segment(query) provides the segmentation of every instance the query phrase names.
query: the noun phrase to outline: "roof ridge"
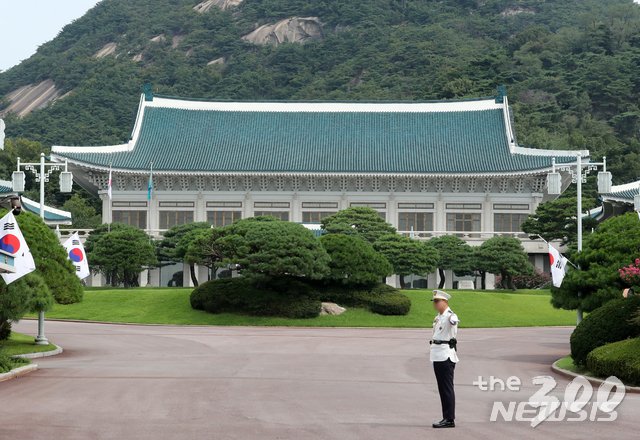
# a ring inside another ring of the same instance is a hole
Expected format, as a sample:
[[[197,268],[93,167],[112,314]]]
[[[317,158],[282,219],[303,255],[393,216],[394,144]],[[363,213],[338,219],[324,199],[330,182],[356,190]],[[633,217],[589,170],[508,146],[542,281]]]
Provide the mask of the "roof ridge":
[[[346,104],[425,104],[448,103],[459,103],[494,100],[495,102],[496,96],[473,97],[453,99],[427,100],[341,100],[303,99],[299,100],[295,99],[278,99],[250,100],[223,98],[215,99],[201,98],[183,97],[172,95],[154,94],[152,98],[158,98],[178,101],[195,102],[226,103],[281,103],[304,104],[311,104],[315,103],[322,104],[332,103],[339,104],[343,103]]]

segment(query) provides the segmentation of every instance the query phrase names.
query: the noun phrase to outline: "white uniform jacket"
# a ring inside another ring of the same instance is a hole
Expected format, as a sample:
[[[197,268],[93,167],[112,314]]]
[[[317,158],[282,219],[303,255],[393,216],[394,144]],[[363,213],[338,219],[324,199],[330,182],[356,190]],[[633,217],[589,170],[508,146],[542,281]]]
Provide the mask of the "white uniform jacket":
[[[456,314],[448,307],[443,313],[436,316],[433,322],[433,340],[440,340],[447,341],[455,337],[456,339],[459,320]],[[456,351],[447,344],[431,344],[430,349],[430,361],[433,362],[450,360],[455,363],[459,361]]]

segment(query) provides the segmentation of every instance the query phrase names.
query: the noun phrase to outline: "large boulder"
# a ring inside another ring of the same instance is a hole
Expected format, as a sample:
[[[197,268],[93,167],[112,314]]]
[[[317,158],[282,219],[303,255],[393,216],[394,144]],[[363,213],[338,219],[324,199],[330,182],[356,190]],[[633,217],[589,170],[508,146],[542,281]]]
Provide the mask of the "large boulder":
[[[318,17],[292,17],[270,24],[266,24],[259,27],[250,33],[242,37],[245,40],[258,45],[278,45],[284,43],[303,43],[310,40],[317,40],[323,38],[323,34],[322,25]]]
[[[208,11],[213,7],[217,7],[223,10],[236,6],[242,3],[243,0],[207,0],[200,3],[193,8],[196,12],[200,13],[204,13]]]
[[[320,315],[340,315],[346,311],[346,309],[334,303],[328,302],[322,302],[321,305],[321,310]]]

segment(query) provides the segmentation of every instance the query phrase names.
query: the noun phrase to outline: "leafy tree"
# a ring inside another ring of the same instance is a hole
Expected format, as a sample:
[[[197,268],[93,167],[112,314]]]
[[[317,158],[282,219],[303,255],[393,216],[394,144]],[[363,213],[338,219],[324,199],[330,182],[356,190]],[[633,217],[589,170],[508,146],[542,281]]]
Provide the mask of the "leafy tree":
[[[560,198],[540,204],[537,208],[535,213],[529,216],[527,220],[522,224],[522,230],[536,239],[538,235],[547,241],[557,240],[561,240],[563,245],[576,242],[577,230],[576,210],[577,202],[576,197],[560,197]],[[590,230],[597,226],[597,220],[590,218],[583,218],[583,230]],[[583,198],[583,205],[584,209],[592,209],[595,205],[594,200],[590,198]]]
[[[621,216],[611,218],[601,223],[594,233],[584,236],[583,251],[569,256],[573,263],[579,266],[580,270],[569,268],[561,287],[552,289],[552,303],[554,307],[571,310],[580,308],[587,312],[592,311],[620,295],[625,285],[619,274],[619,269],[632,263],[640,254],[640,226],[637,213],[628,213]]]
[[[328,234],[338,233],[347,235],[356,234],[372,244],[376,242],[382,236],[395,233],[395,229],[381,218],[378,212],[370,208],[364,207],[355,207],[346,209],[324,219],[322,223],[323,228]]]
[[[55,233],[36,215],[24,211],[16,217],[17,221],[33,256],[36,266],[36,273],[43,278],[57,303],[66,304],[75,303],[81,301],[83,296],[83,290],[81,282],[77,277],[75,268],[71,263],[65,250],[61,245]],[[5,215],[6,211],[0,209],[0,217]]]
[[[93,229],[97,227],[101,224],[101,215],[97,214],[96,209],[84,198],[77,193],[75,193],[63,205],[62,209],[71,213],[74,228],[79,229]]]
[[[432,238],[429,242],[439,252],[438,271],[439,269],[440,280],[438,288],[443,288],[446,281],[445,270],[451,270],[459,274],[465,274],[471,271],[472,248],[465,241],[458,237],[453,235],[446,235],[444,236]]]
[[[242,272],[251,275],[262,275],[268,278],[289,277],[297,277],[315,279],[320,279],[328,273],[328,267],[329,257],[319,241],[310,230],[299,224],[267,218],[253,218],[241,220],[223,228],[221,236],[215,237],[216,245],[220,249],[226,263],[239,264]]]
[[[329,257],[329,273],[326,279],[349,285],[368,285],[378,283],[393,272],[393,268],[385,256],[377,252],[370,243],[355,235],[333,234],[323,235],[320,240]]]
[[[185,257],[185,261],[207,267],[211,271],[223,266],[223,262],[227,254],[224,253],[222,237],[226,235],[222,228],[211,228],[209,229],[196,229],[189,234],[189,242]]]
[[[210,224],[203,222],[193,222],[175,226],[166,231],[162,239],[159,243],[157,249],[159,262],[165,262],[178,263],[185,262],[185,258],[190,244],[194,237],[193,232],[198,231],[207,230],[211,228]],[[198,286],[198,282],[195,270],[196,261],[186,261],[189,266],[191,279],[194,286]]]
[[[495,236],[483,243],[479,249],[478,257],[483,259],[485,263],[483,268],[486,272],[501,276],[501,287],[515,290],[513,283],[513,276],[520,274],[530,273],[533,269],[526,253],[520,241],[516,238],[504,236]]]
[[[8,339],[11,333],[11,323],[20,320],[27,312],[45,311],[49,310],[53,304],[53,298],[49,289],[43,278],[35,272],[33,272],[7,285],[0,280],[0,341]]]
[[[381,237],[375,242],[374,247],[376,250],[386,257],[393,267],[393,273],[400,276],[401,287],[405,287],[404,277],[408,275],[416,275],[425,276],[434,271],[437,266],[439,258],[439,252],[428,242],[420,241],[396,234],[388,234]]]
[[[137,286],[139,274],[143,269],[157,264],[154,246],[151,242],[151,238],[145,233],[136,227],[122,225],[126,227],[118,227],[110,232],[102,233],[99,239],[92,245],[92,249],[88,256],[89,261],[95,269],[104,274],[113,287],[122,284],[125,288]]]

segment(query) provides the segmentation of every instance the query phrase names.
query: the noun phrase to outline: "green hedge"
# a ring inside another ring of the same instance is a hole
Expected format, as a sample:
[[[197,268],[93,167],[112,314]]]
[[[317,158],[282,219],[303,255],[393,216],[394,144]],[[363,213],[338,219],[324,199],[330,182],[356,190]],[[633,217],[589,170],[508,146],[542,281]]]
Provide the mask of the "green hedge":
[[[242,313],[254,316],[277,316],[291,318],[312,318],[319,315],[321,305],[319,300],[315,298],[310,287],[294,280],[281,281],[273,285],[263,284],[251,278],[242,277],[215,280],[203,283],[192,292],[190,299],[193,308],[211,313]]]
[[[409,313],[411,306],[411,300],[406,295],[399,293],[394,293],[392,294],[379,296],[371,295],[368,299],[368,308],[373,312],[382,315],[406,315]]]
[[[403,294],[397,289],[385,284],[381,283],[376,285],[370,286],[351,287],[340,284],[319,284],[315,286],[318,297],[321,301],[334,302],[342,306],[365,308],[374,313],[385,315],[407,315],[411,307],[411,302],[410,298]]]
[[[640,338],[633,338],[608,344],[595,349],[587,356],[586,365],[589,371],[593,374],[599,377],[603,377],[616,376],[626,384],[631,385],[640,385]]]
[[[613,300],[592,312],[577,326],[570,338],[571,350],[571,355],[576,365],[583,367],[586,363],[588,354],[595,349],[606,344],[623,340],[640,335],[640,326],[633,323],[631,319],[640,308],[640,296],[635,296],[630,298]]]
[[[18,358],[13,358],[5,354],[0,351],[0,374],[8,372],[12,369],[28,364],[30,362],[26,359]]]

